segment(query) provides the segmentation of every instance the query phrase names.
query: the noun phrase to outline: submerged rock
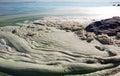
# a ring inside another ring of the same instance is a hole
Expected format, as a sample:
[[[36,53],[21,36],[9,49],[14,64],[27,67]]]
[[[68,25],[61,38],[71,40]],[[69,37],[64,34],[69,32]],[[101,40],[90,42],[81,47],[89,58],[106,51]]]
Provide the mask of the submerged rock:
[[[117,34],[117,32],[120,32],[120,17],[111,17],[113,18],[106,19],[99,21],[94,22],[88,25],[85,29],[87,32],[93,32],[98,35],[99,34],[106,34],[110,36],[113,36]]]

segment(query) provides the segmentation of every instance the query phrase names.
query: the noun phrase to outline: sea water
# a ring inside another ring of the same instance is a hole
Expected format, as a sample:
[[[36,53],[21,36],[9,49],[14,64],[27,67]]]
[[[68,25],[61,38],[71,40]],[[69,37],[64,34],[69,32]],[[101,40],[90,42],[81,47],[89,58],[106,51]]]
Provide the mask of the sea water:
[[[111,6],[113,5],[109,2],[0,2],[0,15],[10,15],[17,14],[32,13],[43,12],[54,11],[54,9],[64,8],[68,7],[70,9],[72,7],[96,7],[107,6]]]
[[[120,16],[120,7],[114,6],[113,7],[113,3],[109,2],[0,2],[0,26],[12,25],[16,25],[15,24],[26,20],[30,20],[39,19],[46,16],[96,16],[102,18],[100,17],[104,17],[106,18],[116,16]]]

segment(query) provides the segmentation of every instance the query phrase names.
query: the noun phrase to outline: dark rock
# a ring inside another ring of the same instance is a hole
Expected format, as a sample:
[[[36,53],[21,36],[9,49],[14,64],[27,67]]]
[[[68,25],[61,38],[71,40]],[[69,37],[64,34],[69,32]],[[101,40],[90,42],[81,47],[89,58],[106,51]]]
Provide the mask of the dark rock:
[[[33,36],[37,34],[33,32],[29,32],[25,35],[28,36],[34,37]]]
[[[18,33],[18,31],[19,30],[15,29],[11,32],[14,34],[14,33]]]
[[[120,4],[117,4],[117,6],[120,6]]]
[[[43,23],[39,22],[35,22],[32,24],[39,25],[46,25]]]
[[[97,35],[102,34],[106,34],[110,36],[113,36],[117,34],[117,32],[120,32],[120,17],[111,17],[113,18],[106,19],[99,21],[94,22],[88,25],[85,29],[87,32],[93,32]]]

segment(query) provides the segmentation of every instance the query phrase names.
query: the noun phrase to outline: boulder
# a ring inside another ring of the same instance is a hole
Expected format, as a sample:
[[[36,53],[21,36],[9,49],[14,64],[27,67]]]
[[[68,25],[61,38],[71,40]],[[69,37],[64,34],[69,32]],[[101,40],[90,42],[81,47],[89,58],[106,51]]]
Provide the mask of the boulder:
[[[120,17],[111,17],[113,18],[106,19],[99,21],[94,22],[88,25],[85,29],[87,32],[93,32],[97,35],[102,34],[106,34],[110,36],[113,36],[117,34],[117,32],[120,32]]]

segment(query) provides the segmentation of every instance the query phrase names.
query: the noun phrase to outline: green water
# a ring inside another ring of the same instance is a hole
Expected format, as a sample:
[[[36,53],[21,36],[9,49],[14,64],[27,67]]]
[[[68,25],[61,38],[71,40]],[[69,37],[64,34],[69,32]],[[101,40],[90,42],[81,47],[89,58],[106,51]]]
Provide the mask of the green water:
[[[0,27],[7,26],[16,26],[18,22],[19,23],[22,23],[27,20],[30,21],[36,20],[42,18],[42,16],[30,16],[26,17],[21,17],[9,19],[1,21],[0,22]]]

